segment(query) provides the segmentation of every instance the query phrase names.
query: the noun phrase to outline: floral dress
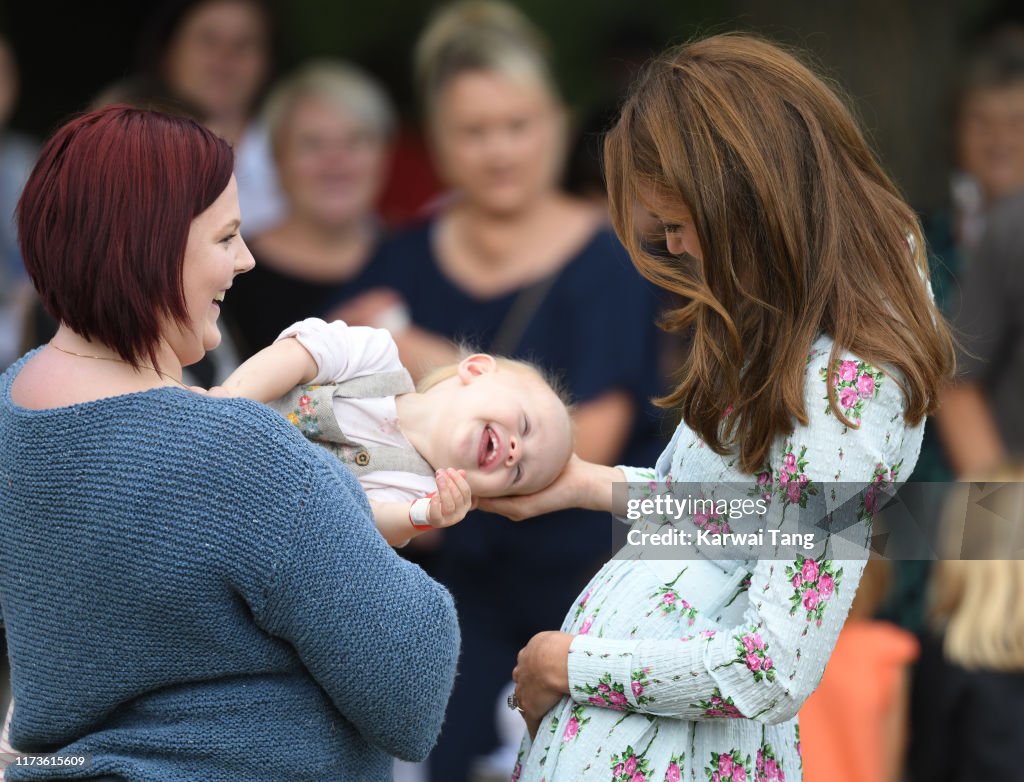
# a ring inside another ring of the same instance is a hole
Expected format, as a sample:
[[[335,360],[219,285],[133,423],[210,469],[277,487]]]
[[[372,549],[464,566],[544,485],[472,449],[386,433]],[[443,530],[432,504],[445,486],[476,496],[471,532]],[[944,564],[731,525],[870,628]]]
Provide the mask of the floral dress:
[[[570,694],[545,716],[533,741],[525,737],[512,780],[638,782],[692,780],[703,782],[797,782],[802,778],[797,710],[818,684],[852,602],[864,563],[864,547],[856,559],[836,559],[844,550],[834,535],[824,535],[819,554],[725,560],[697,556],[682,560],[636,557],[610,560],[590,582],[564,620],[562,631],[575,635],[568,657]],[[718,456],[683,422],[653,470],[625,468],[631,499],[666,491],[675,481],[746,483],[752,496],[770,498],[773,508],[796,509],[814,495],[829,495],[835,505],[836,486],[870,486],[910,473],[919,453],[924,426],[909,427],[904,421],[904,400],[896,380],[855,357],[844,354],[829,368],[831,338],[820,336],[808,356],[804,397],[808,422],[774,441],[769,462],[758,476],[740,472],[735,456]],[[694,529],[726,524],[696,513],[673,524]],[[860,426],[848,427],[830,411],[827,395],[830,382],[847,419]],[[855,526],[869,536],[870,514],[861,513]]]

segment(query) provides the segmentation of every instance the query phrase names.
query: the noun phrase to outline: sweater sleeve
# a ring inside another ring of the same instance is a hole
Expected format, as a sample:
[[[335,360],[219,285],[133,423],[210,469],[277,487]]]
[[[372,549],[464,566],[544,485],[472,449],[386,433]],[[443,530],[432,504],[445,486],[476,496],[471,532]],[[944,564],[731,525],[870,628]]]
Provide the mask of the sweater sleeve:
[[[454,679],[460,636],[454,604],[448,592],[416,566],[399,558],[375,529],[366,499],[355,480],[340,465],[318,453],[307,479],[307,489],[290,547],[276,568],[260,618],[265,629],[291,643],[308,669],[336,706],[366,740],[400,759],[423,760],[437,739]]]
[[[401,369],[397,347],[389,332],[385,329],[350,326],[340,319],[329,323],[317,318],[309,318],[292,325],[279,335],[278,340],[295,337],[313,357],[319,371],[311,384],[318,385],[335,383],[375,373]]]
[[[820,532],[814,554],[805,558],[790,547],[779,548],[751,563],[748,588],[737,591],[746,604],[741,622],[680,640],[628,640],[579,635],[572,642],[569,655],[570,696],[578,702],[608,708],[690,720],[743,717],[770,724],[790,720],[818,684],[848,612],[865,563],[870,524],[864,507],[874,501],[867,495],[885,481],[896,480],[901,465],[893,459],[903,426],[900,393],[894,382],[859,361],[845,364],[844,375],[861,382],[860,407],[846,410],[853,419],[864,417],[860,427],[847,427],[826,408],[824,382],[808,402],[809,424],[797,427],[770,459],[770,467],[756,485],[772,487],[771,512],[787,514],[787,529],[793,514],[810,513],[800,519],[800,529],[811,529],[816,517],[829,517],[831,534]],[[645,491],[669,493],[657,483],[644,484]],[[650,474],[631,470],[630,478],[645,481]],[[875,387],[885,384],[882,395],[876,397]]]

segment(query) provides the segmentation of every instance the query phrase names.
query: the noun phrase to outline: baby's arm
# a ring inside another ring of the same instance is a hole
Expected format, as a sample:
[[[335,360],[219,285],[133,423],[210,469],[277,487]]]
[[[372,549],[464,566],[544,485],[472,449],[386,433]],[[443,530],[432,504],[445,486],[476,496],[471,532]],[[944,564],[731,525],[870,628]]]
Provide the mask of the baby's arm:
[[[231,375],[222,387],[210,392],[219,396],[241,396],[263,402],[275,401],[299,385],[338,383],[358,376],[401,369],[396,346],[387,330],[348,326],[343,321],[326,322],[318,318],[309,318],[294,324],[282,332],[274,344],[249,359]]]
[[[276,342],[260,351],[242,364],[223,382],[221,394],[234,397],[242,397],[265,403],[276,400],[297,386],[309,383],[317,376],[318,367],[313,357],[297,338],[291,337]]]
[[[371,499],[370,503],[377,528],[391,546],[402,547],[413,537],[425,531],[451,526],[462,520],[476,505],[463,471],[449,468],[445,470],[438,470],[436,476],[438,491],[429,497],[411,502],[399,501],[376,501]],[[426,504],[425,516],[420,508]]]

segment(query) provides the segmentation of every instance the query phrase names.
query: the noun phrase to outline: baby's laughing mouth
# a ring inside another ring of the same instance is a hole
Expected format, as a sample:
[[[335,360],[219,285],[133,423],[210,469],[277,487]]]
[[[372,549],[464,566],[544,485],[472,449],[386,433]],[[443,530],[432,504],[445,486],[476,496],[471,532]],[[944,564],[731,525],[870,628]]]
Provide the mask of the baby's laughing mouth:
[[[502,448],[502,444],[497,432],[488,425],[484,427],[478,451],[478,467],[485,470],[491,467],[500,461]]]

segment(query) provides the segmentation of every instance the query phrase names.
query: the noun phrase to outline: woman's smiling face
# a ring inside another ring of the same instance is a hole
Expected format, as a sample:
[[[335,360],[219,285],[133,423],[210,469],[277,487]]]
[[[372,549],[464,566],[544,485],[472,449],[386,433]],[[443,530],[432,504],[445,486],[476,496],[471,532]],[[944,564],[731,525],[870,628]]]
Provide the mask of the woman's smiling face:
[[[199,361],[205,353],[219,346],[221,336],[217,322],[220,312],[220,303],[236,275],[254,268],[254,260],[239,232],[241,222],[235,177],[232,176],[227,187],[207,209],[194,218],[191,224],[182,267],[182,290],[188,318],[187,326],[173,324],[165,330],[166,340],[184,367]]]

